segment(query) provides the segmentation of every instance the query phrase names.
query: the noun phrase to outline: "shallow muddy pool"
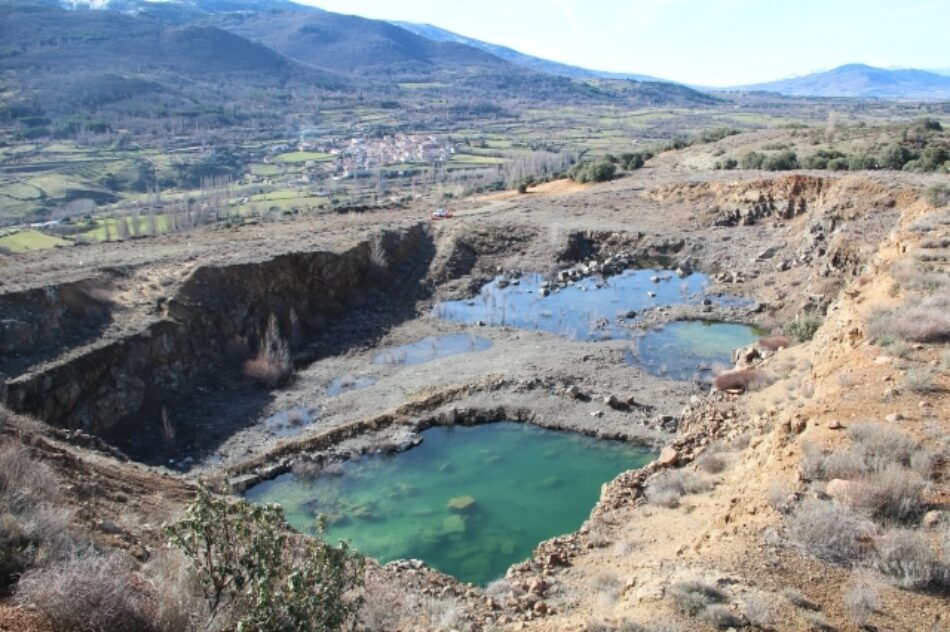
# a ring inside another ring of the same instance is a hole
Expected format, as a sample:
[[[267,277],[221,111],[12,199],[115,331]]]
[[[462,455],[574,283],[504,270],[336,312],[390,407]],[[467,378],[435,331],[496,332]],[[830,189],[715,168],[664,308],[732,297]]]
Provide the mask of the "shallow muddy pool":
[[[650,450],[623,443],[596,439],[573,433],[548,430],[528,424],[501,422],[478,426],[437,427],[422,432],[423,444],[400,454],[367,456],[345,464],[333,475],[327,474],[308,480],[289,473],[251,488],[246,497],[253,502],[277,502],[285,508],[291,526],[312,534],[319,515],[326,515],[329,525],[325,538],[349,540],[358,550],[383,562],[416,557],[462,581],[484,584],[503,575],[509,566],[528,557],[540,541],[576,530],[590,513],[599,496],[601,485],[623,471],[640,467],[655,456]]]
[[[646,332],[624,357],[629,365],[643,367],[649,374],[680,380],[711,381],[714,370],[732,366],[731,354],[734,349],[749,345],[766,333],[762,330],[748,325],[708,321],[692,320],[688,321],[677,321]]]
[[[578,340],[587,341],[632,337],[631,330],[618,324],[618,318],[623,318],[630,312],[638,312],[648,307],[693,303],[698,304],[706,297],[715,305],[744,305],[752,302],[738,297],[704,296],[709,277],[698,272],[680,279],[670,271],[648,270],[630,270],[608,278],[588,277],[560,290],[552,290],[548,296],[541,296],[545,278],[538,274],[523,275],[516,284],[500,287],[497,279],[483,287],[475,299],[442,302],[434,308],[436,317],[469,324],[481,322],[491,325],[504,325],[553,333]]]
[[[413,343],[386,349],[377,355],[374,359],[374,364],[403,364],[407,365],[420,364],[453,355],[486,350],[492,346],[491,341],[485,338],[465,333],[443,335],[427,337]]]

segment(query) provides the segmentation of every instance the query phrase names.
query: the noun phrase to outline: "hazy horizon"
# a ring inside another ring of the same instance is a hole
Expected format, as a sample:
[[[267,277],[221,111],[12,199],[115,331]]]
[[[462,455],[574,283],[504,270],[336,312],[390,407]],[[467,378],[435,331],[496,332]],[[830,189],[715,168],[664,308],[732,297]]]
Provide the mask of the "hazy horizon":
[[[844,64],[859,63],[888,68],[947,69],[950,60],[945,43],[945,25],[950,23],[950,4],[941,0],[910,0],[898,6],[878,0],[860,2],[845,0],[832,5],[814,0],[803,0],[794,4],[762,3],[751,0],[652,0],[603,0],[585,5],[577,0],[528,0],[519,3],[485,0],[477,4],[420,0],[294,0],[331,11],[377,19],[426,23],[463,35],[550,60],[597,70],[650,75],[689,84],[719,87],[765,82],[827,70]]]

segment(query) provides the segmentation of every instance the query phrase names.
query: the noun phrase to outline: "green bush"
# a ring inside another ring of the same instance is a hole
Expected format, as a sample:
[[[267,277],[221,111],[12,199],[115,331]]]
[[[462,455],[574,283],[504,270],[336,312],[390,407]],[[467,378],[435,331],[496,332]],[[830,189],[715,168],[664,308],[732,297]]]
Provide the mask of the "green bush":
[[[885,148],[879,158],[879,163],[882,168],[894,170],[899,170],[903,169],[904,165],[913,158],[913,154],[905,147],[897,143],[893,143]]]
[[[703,130],[696,138],[694,142],[702,144],[716,142],[730,136],[739,134],[740,130],[734,128],[722,127],[707,130]]]
[[[639,152],[631,153],[630,152],[621,154],[620,161],[625,170],[635,170],[643,167],[645,163],[652,155],[647,152]]]
[[[815,333],[822,323],[822,318],[819,314],[812,312],[798,315],[794,320],[787,323],[784,327],[784,333],[800,342],[805,342],[811,340]]]
[[[569,176],[574,181],[579,183],[602,182],[612,179],[616,171],[616,166],[612,163],[605,160],[595,162],[583,162],[578,164],[570,171]]]
[[[797,156],[794,151],[786,150],[766,158],[762,166],[763,169],[771,171],[782,171],[795,169],[799,168],[799,164]]]
[[[171,545],[182,550],[190,561],[199,587],[214,619],[230,619],[238,631],[273,632],[292,630],[328,631],[341,629],[353,618],[360,605],[360,600],[346,596],[353,588],[362,585],[363,561],[343,543],[335,547],[320,540],[291,535],[285,521],[283,510],[277,505],[253,505],[244,500],[233,502],[216,498],[203,485],[180,521],[162,528]]]
[[[742,157],[741,163],[742,169],[761,169],[766,159],[765,155],[759,152],[751,151]]]
[[[836,158],[832,160],[828,161],[827,168],[828,170],[837,171],[847,171],[850,166],[849,159],[841,157],[843,158]]]
[[[941,207],[950,203],[950,185],[942,184],[937,184],[927,190],[926,196],[931,205],[935,207]]]
[[[855,154],[848,157],[849,170],[855,171],[866,170],[871,170],[878,169],[879,165],[877,160],[875,157],[865,154]]]

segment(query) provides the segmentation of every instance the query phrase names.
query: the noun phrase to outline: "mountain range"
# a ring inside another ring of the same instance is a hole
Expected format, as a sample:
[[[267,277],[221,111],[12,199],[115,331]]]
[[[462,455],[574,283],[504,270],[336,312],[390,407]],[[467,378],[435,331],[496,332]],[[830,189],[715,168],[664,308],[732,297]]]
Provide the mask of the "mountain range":
[[[917,69],[884,69],[861,64],[846,64],[828,71],[814,73],[799,77],[764,83],[742,86],[736,89],[774,92],[790,96],[838,97],[918,99],[925,100],[950,99],[950,76]]]
[[[539,58],[427,24],[389,22],[339,14],[285,0],[7,0],[0,5],[0,70],[8,71],[39,99],[62,99],[65,110],[78,99],[66,86],[76,90],[87,104],[98,99],[123,98],[128,92],[188,90],[181,79],[204,84],[225,82],[229,76],[241,76],[249,84],[263,86],[309,85],[327,89],[394,91],[407,84],[449,93],[453,98],[516,99],[663,105],[699,105],[717,102],[715,89],[695,89],[647,75],[598,71]],[[922,70],[887,70],[853,63],[822,73],[735,88],[746,91],[768,91],[791,96],[950,99],[950,77]]]

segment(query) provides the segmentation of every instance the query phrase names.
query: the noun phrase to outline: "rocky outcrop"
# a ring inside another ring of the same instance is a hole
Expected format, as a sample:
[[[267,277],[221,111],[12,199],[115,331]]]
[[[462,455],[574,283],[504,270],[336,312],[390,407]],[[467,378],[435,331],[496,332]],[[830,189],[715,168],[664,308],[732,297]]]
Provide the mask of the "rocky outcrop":
[[[301,344],[321,334],[350,309],[360,305],[365,293],[382,288],[403,288],[422,279],[431,259],[431,242],[427,231],[421,224],[402,233],[386,232],[341,254],[329,252],[292,253],[257,262],[198,268],[165,307],[163,316],[131,335],[102,343],[7,382],[6,402],[11,409],[43,419],[53,425],[80,429],[94,434],[123,437],[136,432],[160,415],[163,406],[181,406],[187,399],[224,381],[240,379],[238,371],[244,359],[258,346],[258,339],[270,315],[276,316],[284,336]]]
[[[0,375],[13,375],[24,367],[50,358],[65,344],[77,344],[94,339],[111,322],[112,310],[109,288],[110,280],[103,276],[55,286],[29,289],[0,296]]]

